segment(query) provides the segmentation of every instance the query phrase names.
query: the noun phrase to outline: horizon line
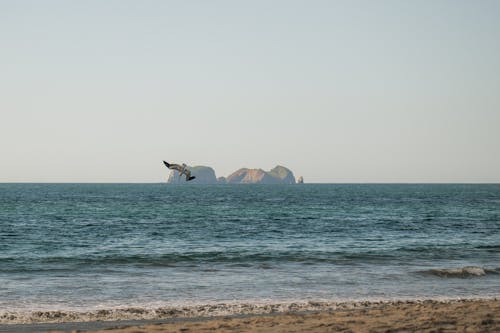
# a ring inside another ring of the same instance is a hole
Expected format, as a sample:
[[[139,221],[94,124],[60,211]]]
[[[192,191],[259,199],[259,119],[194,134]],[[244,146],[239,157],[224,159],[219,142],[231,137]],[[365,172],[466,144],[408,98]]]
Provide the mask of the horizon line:
[[[228,183],[224,184],[201,184],[193,183],[187,185],[244,185],[242,186],[249,185],[310,185],[364,185],[362,184],[371,185],[441,185],[491,185],[500,185],[500,181],[496,182],[489,182],[483,181],[485,182],[312,182],[289,184],[239,184],[241,183],[233,184]],[[176,186],[181,184],[173,184],[165,182],[91,182],[74,182],[70,181],[54,182],[41,182],[19,181],[0,182],[0,184],[71,184],[135,184],[139,185],[144,184],[159,184],[172,185]]]

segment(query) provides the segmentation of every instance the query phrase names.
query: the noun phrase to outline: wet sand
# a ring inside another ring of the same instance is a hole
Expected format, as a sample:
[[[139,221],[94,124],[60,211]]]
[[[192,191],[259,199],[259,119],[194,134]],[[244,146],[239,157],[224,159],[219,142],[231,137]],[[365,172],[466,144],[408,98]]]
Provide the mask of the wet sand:
[[[278,314],[241,316],[159,323],[92,331],[103,333],[123,333],[196,332],[250,332],[254,333],[267,332],[394,332],[500,332],[500,300],[476,300],[438,301],[388,302],[390,303],[365,302],[352,307],[345,307],[332,310],[296,313],[291,312]]]

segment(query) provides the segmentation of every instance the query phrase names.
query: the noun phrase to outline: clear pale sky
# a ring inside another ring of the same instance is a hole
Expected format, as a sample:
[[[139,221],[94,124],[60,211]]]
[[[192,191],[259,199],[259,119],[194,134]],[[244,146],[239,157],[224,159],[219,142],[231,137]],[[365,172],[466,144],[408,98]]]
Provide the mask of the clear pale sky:
[[[224,176],[241,167],[273,168],[277,163],[288,167],[309,182],[500,182],[500,1],[174,1],[0,1],[0,182],[162,182],[168,175],[161,161],[213,166],[218,176]]]

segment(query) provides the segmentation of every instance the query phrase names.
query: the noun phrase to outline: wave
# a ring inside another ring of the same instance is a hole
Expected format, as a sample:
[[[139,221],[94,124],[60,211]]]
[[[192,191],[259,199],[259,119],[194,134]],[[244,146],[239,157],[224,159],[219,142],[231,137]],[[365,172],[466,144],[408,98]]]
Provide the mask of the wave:
[[[418,260],[425,259],[429,260],[457,258],[462,259],[470,253],[462,248],[427,246],[416,246],[414,247],[402,247],[395,249],[374,249],[358,251],[334,250],[280,250],[274,251],[270,249],[241,249],[202,251],[173,252],[160,254],[144,253],[118,253],[111,255],[104,255],[96,253],[85,253],[69,256],[26,256],[22,257],[0,256],[0,272],[7,273],[46,272],[53,272],[83,269],[87,270],[110,271],[119,270],[125,267],[148,268],[181,267],[202,267],[206,265],[223,265],[249,267],[272,267],[286,263],[302,265],[353,265],[369,263],[374,264],[409,262],[415,259],[418,252]],[[496,251],[496,247],[486,246],[486,251]],[[454,272],[446,273],[446,268],[441,274],[457,274]]]
[[[446,278],[458,278],[481,277],[490,274],[500,274],[500,268],[489,269],[476,266],[464,266],[466,267],[454,268],[432,269],[427,270],[419,271],[419,273],[441,277]]]
[[[483,249],[487,251],[496,252],[500,252],[500,245],[482,245],[475,248],[479,249]]]
[[[247,267],[267,265],[272,266],[276,263],[319,264],[352,264],[358,262],[368,262],[384,260],[394,260],[396,256],[383,254],[369,253],[326,252],[318,251],[264,251],[260,252],[248,251],[209,251],[203,252],[172,253],[159,255],[145,254],[120,255],[107,256],[93,255],[70,257],[20,258],[0,258],[1,272],[60,271],[82,267],[86,269],[93,267],[100,270],[104,267],[110,269],[126,266],[141,267],[161,267],[202,266],[207,264],[234,265]]]

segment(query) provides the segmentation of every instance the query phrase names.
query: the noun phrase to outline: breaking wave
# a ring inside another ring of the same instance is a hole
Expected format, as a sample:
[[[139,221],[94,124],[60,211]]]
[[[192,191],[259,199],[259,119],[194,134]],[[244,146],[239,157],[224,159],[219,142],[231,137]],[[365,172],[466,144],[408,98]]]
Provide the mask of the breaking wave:
[[[425,270],[419,272],[427,275],[431,275],[446,278],[462,278],[477,277],[481,277],[490,274],[500,274],[500,268],[488,269],[476,266],[464,266],[466,267],[455,268],[433,269]]]

